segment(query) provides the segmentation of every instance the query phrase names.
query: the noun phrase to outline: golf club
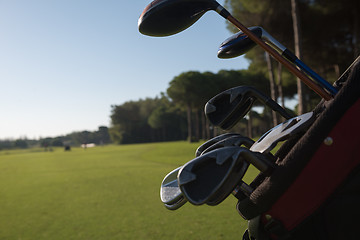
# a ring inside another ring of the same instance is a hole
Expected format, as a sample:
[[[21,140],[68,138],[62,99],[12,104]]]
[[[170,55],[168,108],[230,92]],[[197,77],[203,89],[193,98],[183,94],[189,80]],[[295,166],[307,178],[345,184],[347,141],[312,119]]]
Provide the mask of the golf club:
[[[205,113],[210,122],[214,125],[220,127],[224,129],[229,129],[235,125],[238,121],[246,115],[252,106],[255,101],[258,100],[273,110],[277,112],[286,119],[294,117],[289,114],[278,104],[273,100],[258,90],[252,87],[248,86],[239,86],[227,90],[217,95],[208,101],[205,106]]]
[[[186,199],[191,203],[195,205],[200,205],[205,204],[212,205],[216,205],[220,203],[239,185],[244,185],[241,180],[250,164],[252,164],[259,170],[265,174],[269,174],[273,168],[273,163],[265,158],[265,156],[260,153],[254,153],[246,148],[232,146],[234,147],[225,147],[214,150],[192,160],[185,164],[180,170],[178,176],[178,180],[179,186]]]
[[[242,135],[235,133],[226,133],[217,136],[207,141],[198,147],[195,152],[195,157],[196,157],[200,156],[203,151],[212,145],[220,141],[230,137],[233,136],[237,136],[242,137]]]
[[[244,137],[240,135],[236,136],[231,136],[227,138],[217,142],[212,145],[204,150],[200,155],[202,155],[219,148],[230,146],[240,146],[244,145],[245,147],[250,148],[254,142],[253,140],[247,137]]]
[[[139,31],[143,34],[151,36],[167,36],[175,34],[186,29],[192,25],[202,16],[208,11],[213,10],[218,13],[247,35],[252,40],[260,46],[277,60],[283,64],[286,68],[322,97],[326,100],[330,100],[332,96],[315,83],[302,72],[259,38],[248,29],[240,22],[236,19],[222,6],[215,0],[155,0],[148,4],[140,16],[138,22]]]
[[[166,208],[170,210],[175,210],[179,208],[184,205],[187,201],[184,197],[178,185],[177,175],[181,167],[179,167],[172,171],[164,177],[164,178],[161,184],[160,193],[160,197]]]
[[[231,36],[221,43],[218,50],[217,54],[218,58],[225,59],[234,58],[243,55],[256,46],[256,43],[250,39],[247,35],[240,31],[240,32],[237,33]],[[261,38],[262,34],[261,29],[253,27],[249,27],[248,29],[258,37]]]
[[[331,94],[335,96],[338,90],[325,80],[299,59],[290,50],[285,47],[274,38],[267,32],[262,28],[257,26],[255,27],[250,27],[249,30],[253,32],[257,36],[263,40],[274,49],[276,50],[283,56],[302,70],[323,87]],[[239,56],[245,53],[254,47],[256,43],[250,39],[247,35],[242,32],[238,32],[223,42],[220,46],[218,52],[218,58],[231,58]]]
[[[315,116],[313,112],[310,112],[305,114],[295,117],[284,122],[276,126],[267,132],[261,137],[251,146],[250,150],[254,152],[268,153],[276,146],[278,142],[283,141],[301,132],[306,131],[309,127],[315,120]]]

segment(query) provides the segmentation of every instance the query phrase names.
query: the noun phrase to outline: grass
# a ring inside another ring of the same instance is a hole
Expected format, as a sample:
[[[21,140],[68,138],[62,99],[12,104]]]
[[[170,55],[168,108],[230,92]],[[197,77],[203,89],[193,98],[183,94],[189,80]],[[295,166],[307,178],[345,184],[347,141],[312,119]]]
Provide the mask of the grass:
[[[87,239],[240,239],[246,227],[247,222],[240,217],[235,208],[237,200],[231,195],[225,201],[216,207],[205,206],[194,206],[188,203],[176,211],[169,211],[162,204],[159,198],[159,189],[162,179],[168,172],[192,159],[196,148],[200,144],[190,144],[186,142],[171,142],[167,143],[143,144],[99,147],[88,149],[73,148],[71,152],[65,152],[61,149],[56,149],[52,152],[45,152],[40,149],[29,151],[14,151],[0,152],[0,239],[20,239],[24,240],[57,239]]]

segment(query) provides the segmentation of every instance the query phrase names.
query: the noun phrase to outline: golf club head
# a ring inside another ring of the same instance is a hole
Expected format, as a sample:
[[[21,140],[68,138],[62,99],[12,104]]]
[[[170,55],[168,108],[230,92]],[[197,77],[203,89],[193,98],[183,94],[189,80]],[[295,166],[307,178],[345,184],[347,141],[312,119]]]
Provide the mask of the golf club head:
[[[218,58],[232,58],[240,56],[244,54],[248,51],[252,49],[256,44],[253,40],[250,39],[247,35],[240,31],[227,39],[220,46],[218,52]],[[255,25],[254,27],[247,28],[254,34],[258,37],[262,39],[266,44],[270,46],[275,50],[282,54],[288,49],[284,46],[274,38],[261,27]]]
[[[220,141],[232,136],[242,136],[242,135],[235,133],[226,133],[215,137],[207,141],[198,147],[195,152],[195,157],[196,157],[200,156],[203,151],[212,145]]]
[[[181,167],[179,167],[172,171],[164,177],[164,178],[161,184],[160,193],[160,197],[166,208],[170,210],[175,210],[179,208],[184,205],[187,201],[184,197],[178,185],[177,175]]]
[[[138,23],[138,27],[140,32],[145,35],[161,37],[162,36],[167,36],[175,34],[182,31],[186,29],[196,22],[203,14],[210,10],[215,10],[219,7],[219,3],[214,0],[154,0],[146,7],[140,16]]]
[[[250,39],[247,35],[240,31],[240,32],[237,33],[233,35],[224,41],[220,46],[217,54],[218,58],[226,59],[240,56],[244,54],[256,46],[256,43]],[[262,32],[261,28],[257,27],[250,27],[249,30],[253,32],[257,37],[261,38],[262,34]]]
[[[179,186],[186,199],[192,204],[197,205],[207,204],[212,206],[217,205],[223,201],[239,184],[242,185],[242,178],[251,163],[264,174],[269,174],[275,165],[259,153],[254,153],[246,148],[233,146],[231,147],[225,147],[214,150],[196,158],[184,165],[180,170],[178,176],[178,180]]]
[[[239,146],[243,145],[248,148],[250,148],[254,142],[252,139],[239,135],[234,135],[236,136],[231,136],[215,143],[204,150],[200,155],[202,155],[219,148],[221,148],[229,146],[236,146],[241,147]]]
[[[245,116],[251,108],[256,99],[249,92],[250,87],[244,86],[233,88],[225,91],[217,95],[208,101],[205,106],[205,114],[209,120],[213,125],[221,127],[223,129],[229,129],[234,126],[237,122]]]
[[[248,86],[239,86],[227,90],[217,95],[208,101],[205,106],[205,114],[209,120],[213,125],[221,127],[223,129],[229,129],[234,126],[237,122],[245,116],[251,108],[254,102],[258,100],[275,111],[282,115],[284,118],[289,119],[293,117],[289,114],[282,107],[269,97],[260,91],[252,87]]]
[[[239,182],[245,173],[249,165],[250,164],[245,161],[238,155],[242,148],[236,147],[223,147],[225,148],[218,149],[198,157],[187,163],[182,167],[178,175],[178,182],[181,190],[188,201],[195,205],[200,205],[211,202],[212,204],[219,203],[228,196]],[[217,195],[216,201],[209,199],[213,199],[215,194]],[[220,192],[222,194],[216,194]]]
[[[278,142],[283,141],[296,134],[306,131],[309,127],[314,121],[315,117],[313,111],[305,114],[292,118],[276,126],[270,130],[261,137],[251,146],[250,150],[254,152],[268,153],[276,146]]]

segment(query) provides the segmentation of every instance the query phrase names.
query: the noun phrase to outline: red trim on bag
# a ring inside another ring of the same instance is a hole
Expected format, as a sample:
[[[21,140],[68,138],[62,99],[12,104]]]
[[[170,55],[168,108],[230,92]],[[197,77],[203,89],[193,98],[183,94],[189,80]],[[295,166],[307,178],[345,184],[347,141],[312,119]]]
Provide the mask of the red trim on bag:
[[[325,145],[323,142],[312,158],[291,186],[287,190],[277,201],[267,213],[265,213],[282,222],[282,223],[287,230],[291,230],[309,216],[324,203],[324,202],[346,178],[351,172],[360,162],[359,152],[360,148],[360,100],[358,100],[344,115],[332,130],[329,135],[333,140],[332,145]]]

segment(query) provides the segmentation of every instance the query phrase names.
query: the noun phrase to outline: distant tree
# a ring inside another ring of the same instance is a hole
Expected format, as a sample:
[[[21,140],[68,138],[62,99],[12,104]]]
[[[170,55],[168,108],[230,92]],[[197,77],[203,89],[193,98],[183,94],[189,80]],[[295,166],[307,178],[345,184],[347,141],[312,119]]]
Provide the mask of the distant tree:
[[[14,145],[12,140],[8,140],[4,139],[6,140],[0,140],[0,150],[6,149],[10,149],[13,148]]]
[[[46,148],[50,146],[51,146],[51,144],[52,138],[42,138],[44,139],[40,139],[40,143],[41,147]]]
[[[60,147],[64,146],[62,137],[57,137],[51,140],[51,146],[56,147]]]
[[[4,149],[23,148],[42,147],[46,150],[50,147],[62,147],[65,145],[79,145],[85,143],[106,144],[111,143],[111,141],[108,127],[104,126],[100,126],[97,131],[91,132],[92,131],[73,132],[68,134],[64,136],[51,137],[41,138],[38,140],[24,138],[26,139],[10,140],[0,140],[0,150]]]
[[[113,142],[119,144],[123,143],[124,141],[124,136],[125,134],[120,125],[116,124],[117,125],[112,125],[109,129],[109,134],[112,141]]]
[[[148,119],[152,112],[158,107],[162,100],[158,98],[152,99],[148,98],[144,100],[126,102],[121,105],[112,105],[111,120],[110,135],[113,141],[119,143],[135,143],[148,142],[155,141],[154,132],[148,122]]]
[[[28,147],[28,145],[26,141],[27,140],[21,139],[17,139],[19,140],[15,140],[14,144],[15,148],[19,148],[24,149]]]
[[[173,80],[168,84],[170,85],[167,91],[168,96],[179,106],[185,109],[187,113],[188,139],[190,142],[194,141],[198,141],[199,136],[194,135],[193,130],[193,109],[197,109],[199,105],[199,89],[196,89],[200,86],[199,82],[203,81],[203,78],[200,72],[194,71],[188,71],[190,72],[185,72],[173,78]]]
[[[151,114],[148,119],[149,124],[154,130],[158,131],[160,135],[158,139],[161,141],[175,140],[184,139],[184,128],[186,124],[186,120],[183,118],[181,113],[178,108],[169,107],[162,105],[155,109]]]
[[[140,118],[139,103],[134,101],[130,101],[118,106],[112,106],[112,111],[111,118],[113,127],[114,126],[120,130],[118,134],[121,134],[122,143],[131,143],[136,142],[136,138],[138,137],[136,133],[141,129],[142,119]]]
[[[107,144],[111,142],[111,140],[108,127],[104,126],[100,126],[98,129],[97,133],[96,131],[95,134],[96,138],[95,143],[100,144]]]
[[[298,0],[291,0],[291,8],[293,27],[294,41],[295,55],[300,59],[302,59],[302,33],[301,29],[300,16],[298,4]],[[299,102],[298,105],[298,114],[302,114],[306,112],[307,108],[305,102],[305,86],[301,79],[297,78],[297,93]]]

